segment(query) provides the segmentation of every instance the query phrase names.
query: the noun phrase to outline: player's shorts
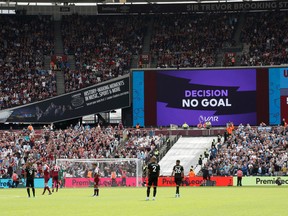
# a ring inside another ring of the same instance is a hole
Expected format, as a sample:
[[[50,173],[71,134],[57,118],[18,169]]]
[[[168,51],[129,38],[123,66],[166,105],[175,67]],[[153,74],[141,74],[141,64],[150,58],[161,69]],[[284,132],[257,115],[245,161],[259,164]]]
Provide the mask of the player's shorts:
[[[52,180],[53,180],[54,183],[55,181],[58,182],[58,176],[53,176]]]
[[[182,183],[182,178],[180,177],[175,177],[174,182],[175,180],[176,185],[181,185]]]
[[[27,179],[26,182],[26,187],[29,187],[34,188],[34,179]]]
[[[158,185],[158,177],[152,177],[154,176],[150,177],[149,176],[148,182],[148,186],[153,186],[151,185],[156,186]]]
[[[50,176],[46,177],[44,175],[44,183],[48,183],[48,182],[50,178]]]
[[[94,183],[94,188],[98,188],[99,184],[98,183]]]
[[[206,176],[203,176],[203,180],[208,180],[208,176],[204,175]]]

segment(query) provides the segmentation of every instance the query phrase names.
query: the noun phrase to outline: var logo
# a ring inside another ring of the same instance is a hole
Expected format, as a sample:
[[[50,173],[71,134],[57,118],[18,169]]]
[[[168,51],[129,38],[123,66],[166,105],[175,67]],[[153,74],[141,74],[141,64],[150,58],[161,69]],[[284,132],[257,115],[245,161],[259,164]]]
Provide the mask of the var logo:
[[[200,123],[201,122],[208,122],[206,121],[214,122],[218,122],[218,116],[206,116],[200,115],[198,119]]]

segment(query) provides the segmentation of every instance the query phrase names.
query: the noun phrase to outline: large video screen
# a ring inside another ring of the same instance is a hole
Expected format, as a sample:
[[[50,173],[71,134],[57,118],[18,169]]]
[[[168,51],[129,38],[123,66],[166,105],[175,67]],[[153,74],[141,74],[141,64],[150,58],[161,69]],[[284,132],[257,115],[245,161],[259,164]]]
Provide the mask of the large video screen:
[[[172,124],[181,125],[185,122],[191,125],[196,125],[200,122],[204,123],[209,120],[214,126],[223,125],[230,121],[234,122],[237,125],[241,123],[245,124],[249,123],[253,125],[256,124],[256,69],[234,69],[229,70],[190,70],[158,71],[156,79],[157,83],[157,125],[162,126],[166,126]]]
[[[133,71],[132,76],[133,85],[132,89],[133,111],[133,125],[139,124],[145,126],[169,126],[173,124],[180,126],[186,122],[188,125],[195,126],[200,123],[211,122],[213,126],[225,126],[229,121],[237,125],[241,123],[255,125],[260,121],[267,121],[268,117],[268,70],[264,68],[248,68],[243,69],[231,68],[229,69],[206,69],[174,70],[137,70]]]

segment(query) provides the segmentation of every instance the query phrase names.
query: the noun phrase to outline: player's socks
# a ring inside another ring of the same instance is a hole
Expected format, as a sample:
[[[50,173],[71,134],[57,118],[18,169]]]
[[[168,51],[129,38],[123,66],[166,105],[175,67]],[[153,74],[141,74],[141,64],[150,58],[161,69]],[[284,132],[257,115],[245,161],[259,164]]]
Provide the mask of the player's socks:
[[[96,193],[98,197],[99,195],[99,189],[96,189]]]
[[[52,194],[49,187],[47,185],[47,189],[49,193],[50,196]]]
[[[153,192],[153,197],[155,197],[157,192],[157,188],[155,186]]]
[[[42,195],[44,195],[46,191],[46,187],[44,187],[44,191],[43,191]]]
[[[35,188],[32,188],[33,197],[35,197]]]
[[[147,197],[151,196],[150,195],[150,187],[147,187]]]
[[[176,186],[176,194],[179,194],[179,186]]]
[[[30,188],[27,188],[27,192],[29,198],[30,196]]]
[[[58,187],[59,187],[57,183],[56,188],[56,192],[58,192]]]
[[[96,196],[97,190],[98,189],[94,189],[94,196]]]

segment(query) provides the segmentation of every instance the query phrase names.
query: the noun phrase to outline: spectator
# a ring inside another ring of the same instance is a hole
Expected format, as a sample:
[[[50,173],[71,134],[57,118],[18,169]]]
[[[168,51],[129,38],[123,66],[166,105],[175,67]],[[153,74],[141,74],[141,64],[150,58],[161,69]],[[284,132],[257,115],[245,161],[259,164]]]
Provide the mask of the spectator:
[[[243,173],[241,169],[242,168],[238,168],[237,175],[237,186],[242,186],[242,181]]]
[[[13,180],[12,186],[13,188],[17,188],[19,183],[19,178],[15,170],[12,176],[12,182]]]

